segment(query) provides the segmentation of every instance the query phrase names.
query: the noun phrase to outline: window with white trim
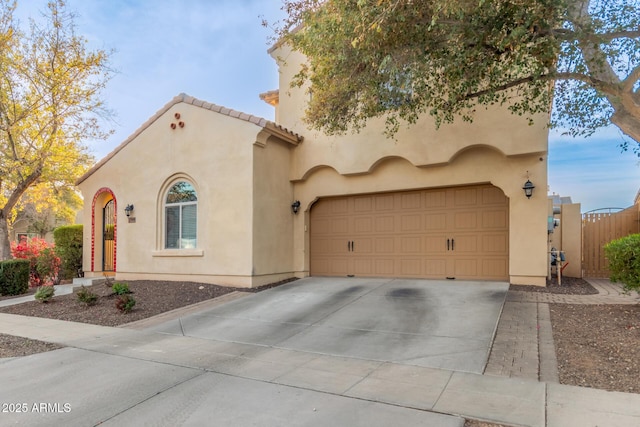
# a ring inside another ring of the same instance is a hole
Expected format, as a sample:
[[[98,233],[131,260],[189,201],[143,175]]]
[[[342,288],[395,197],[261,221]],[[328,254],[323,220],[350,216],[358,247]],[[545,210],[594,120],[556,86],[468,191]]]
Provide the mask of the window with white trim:
[[[165,249],[193,249],[197,247],[197,194],[192,184],[185,181],[180,181],[171,186],[165,199]]]

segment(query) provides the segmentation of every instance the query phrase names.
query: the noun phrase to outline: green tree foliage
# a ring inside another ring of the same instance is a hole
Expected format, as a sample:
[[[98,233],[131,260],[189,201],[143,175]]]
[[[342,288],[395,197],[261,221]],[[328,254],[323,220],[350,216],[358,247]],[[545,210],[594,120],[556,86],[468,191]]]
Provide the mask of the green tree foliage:
[[[531,119],[538,113],[548,112],[553,98],[556,102],[551,125],[563,128],[567,134],[588,136],[600,127],[613,123],[636,142],[640,142],[640,0],[282,0],[287,17],[276,29],[276,37],[306,55],[308,61],[296,76],[293,85],[308,87],[313,95],[306,112],[306,119],[310,126],[331,134],[360,129],[370,117],[387,117],[387,132],[394,134],[402,121],[412,123],[425,114],[432,114],[438,126],[459,116],[470,121],[479,105],[504,104],[514,113]]]
[[[21,199],[14,209],[16,213],[14,224],[20,220],[27,221],[28,225],[27,232],[34,233],[43,238],[58,226],[74,223],[77,215],[77,211],[82,207],[82,200],[79,194],[67,183],[62,185],[52,182],[44,182],[29,188],[23,195]]]
[[[9,258],[8,220],[15,215],[15,208],[29,189],[45,182],[56,188],[68,187],[89,167],[93,160],[84,144],[86,140],[106,137],[98,122],[99,116],[108,114],[100,95],[111,74],[108,65],[109,54],[102,50],[88,51],[86,40],[75,33],[74,15],[67,10],[63,0],[51,0],[39,21],[31,20],[27,30],[23,31],[13,17],[16,2],[12,0],[0,0],[0,260]]]

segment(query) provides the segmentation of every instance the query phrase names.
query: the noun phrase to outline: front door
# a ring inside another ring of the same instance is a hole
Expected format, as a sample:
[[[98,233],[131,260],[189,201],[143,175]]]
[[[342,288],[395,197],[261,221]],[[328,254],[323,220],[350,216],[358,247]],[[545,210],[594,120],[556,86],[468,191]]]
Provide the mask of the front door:
[[[115,204],[113,199],[109,200],[103,208],[103,271],[115,271]]]

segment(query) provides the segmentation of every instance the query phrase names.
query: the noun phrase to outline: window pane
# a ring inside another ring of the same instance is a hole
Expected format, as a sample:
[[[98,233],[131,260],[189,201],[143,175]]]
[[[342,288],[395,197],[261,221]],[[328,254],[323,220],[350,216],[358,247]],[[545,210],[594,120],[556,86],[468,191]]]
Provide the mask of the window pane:
[[[186,205],[182,206],[182,248],[196,248],[197,224],[197,205],[193,204],[191,205]]]
[[[180,214],[180,210],[179,206],[171,207],[167,206],[165,210],[166,214],[166,238],[165,247],[171,249],[181,248],[180,247],[179,241],[180,237],[180,220],[179,216]]]
[[[190,183],[182,181],[183,182],[179,182],[172,186],[167,195],[166,202],[168,204],[190,202],[198,201],[194,187]]]

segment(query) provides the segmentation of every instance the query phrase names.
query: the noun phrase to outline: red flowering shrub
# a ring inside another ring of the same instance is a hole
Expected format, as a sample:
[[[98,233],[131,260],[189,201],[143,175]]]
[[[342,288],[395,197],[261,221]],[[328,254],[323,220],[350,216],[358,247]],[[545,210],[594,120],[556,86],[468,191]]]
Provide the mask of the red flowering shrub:
[[[12,256],[17,259],[26,259],[30,261],[30,268],[29,287],[36,287],[46,285],[55,285],[59,284],[59,279],[58,274],[60,269],[61,261],[59,257],[55,254],[54,245],[47,243],[44,239],[36,238],[28,239],[24,238],[17,244],[12,241],[11,246]]]

